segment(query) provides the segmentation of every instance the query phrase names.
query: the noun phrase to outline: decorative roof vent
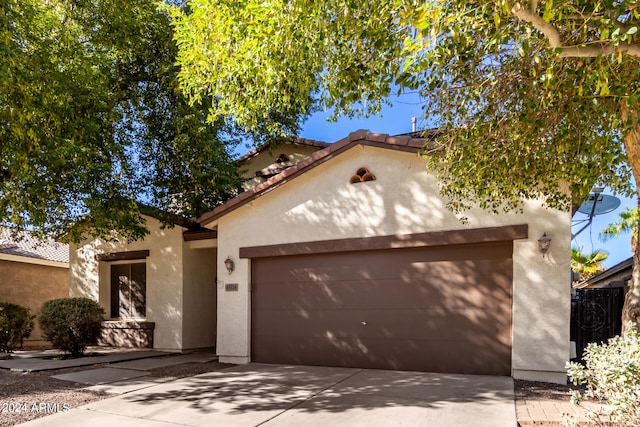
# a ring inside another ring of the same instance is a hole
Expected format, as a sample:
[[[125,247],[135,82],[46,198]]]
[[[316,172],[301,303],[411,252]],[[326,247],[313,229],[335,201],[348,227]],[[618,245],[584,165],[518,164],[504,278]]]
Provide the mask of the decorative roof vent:
[[[349,181],[351,185],[352,184],[363,182],[372,181],[376,180],[376,178],[367,168],[361,167],[356,172],[356,174],[351,177]]]

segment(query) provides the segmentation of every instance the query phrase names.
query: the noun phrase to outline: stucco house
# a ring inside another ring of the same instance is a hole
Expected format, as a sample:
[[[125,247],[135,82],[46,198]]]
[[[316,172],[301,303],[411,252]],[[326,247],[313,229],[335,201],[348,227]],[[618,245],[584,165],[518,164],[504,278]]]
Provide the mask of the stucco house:
[[[0,301],[10,302],[21,305],[29,309],[32,314],[37,314],[44,302],[53,299],[69,297],[69,250],[67,245],[56,242],[52,239],[40,239],[25,231],[16,233],[15,231],[5,227],[0,227]],[[45,343],[38,325],[35,321],[35,327],[30,336],[24,341],[24,345],[39,345]]]
[[[215,233],[215,251],[206,262],[217,262],[217,279],[210,284],[217,296],[198,308],[185,306],[173,314],[178,318],[197,308],[215,316],[215,347],[222,363],[264,362],[501,375],[560,383],[566,382],[565,363],[569,358],[570,268],[570,213],[546,208],[540,200],[524,201],[523,213],[492,214],[478,208],[465,212],[466,222],[448,209],[438,190],[438,183],[417,153],[426,140],[408,135],[396,137],[359,130],[268,177],[231,200],[198,218],[199,225]],[[544,258],[539,250],[538,240],[545,232],[553,241]]]
[[[69,247],[71,296],[91,298],[99,302],[107,314],[100,344],[128,347],[149,347],[166,350],[180,350],[215,347],[216,343],[216,315],[217,245],[216,232],[183,218],[174,218],[173,227],[164,227],[153,209],[144,208],[143,217],[150,233],[142,240],[129,243],[124,241],[105,241],[101,239],[89,239]],[[327,145],[321,142],[297,138],[276,147],[268,145],[249,153],[238,160],[248,182],[260,182],[265,179],[261,170],[267,168],[282,168],[284,158],[288,167]]]
[[[216,270],[213,261],[216,257],[216,244],[215,233],[187,221],[178,221],[171,227],[164,227],[160,221],[151,215],[142,215],[150,232],[144,239],[130,243],[97,239],[89,239],[79,244],[70,244],[70,279],[72,297],[85,297],[97,300],[106,312],[106,320],[100,344],[127,347],[148,347],[170,350],[176,350],[211,347],[215,346],[216,314],[212,309],[216,304],[215,280]]]

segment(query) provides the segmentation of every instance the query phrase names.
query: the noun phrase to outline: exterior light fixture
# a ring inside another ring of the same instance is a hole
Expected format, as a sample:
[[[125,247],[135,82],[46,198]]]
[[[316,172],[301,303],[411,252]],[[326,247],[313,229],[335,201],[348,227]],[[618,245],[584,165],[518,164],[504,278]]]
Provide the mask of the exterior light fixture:
[[[544,257],[547,252],[548,252],[551,242],[552,239],[546,235],[546,231],[542,236],[542,237],[538,239],[538,246],[539,250],[543,257]]]
[[[230,274],[234,271],[235,267],[235,264],[233,260],[228,256],[224,262],[226,268],[229,274]]]

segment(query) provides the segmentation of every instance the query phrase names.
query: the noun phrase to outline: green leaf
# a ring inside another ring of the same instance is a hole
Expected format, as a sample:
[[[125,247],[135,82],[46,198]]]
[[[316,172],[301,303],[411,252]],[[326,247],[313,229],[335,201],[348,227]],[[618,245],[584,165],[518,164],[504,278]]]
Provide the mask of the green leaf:
[[[207,123],[208,102],[189,104],[178,88],[177,48],[169,16],[152,0],[101,0],[81,2],[22,0],[4,3],[3,15],[12,25],[0,26],[0,35],[6,43],[2,46],[3,59],[0,63],[0,121],[11,125],[0,127],[0,218],[2,224],[65,236],[69,240],[77,240],[93,235],[112,239],[114,229],[125,239],[141,238],[146,232],[137,200],[167,209],[181,209],[186,216],[194,216],[232,196],[240,187],[240,178],[226,146],[236,142],[223,120]]]
[[[441,193],[449,199],[452,210],[480,206],[492,211],[517,210],[522,200],[543,197],[549,206],[565,209],[585,195],[594,182],[607,182],[626,195],[636,192],[628,180],[631,172],[622,139],[631,127],[620,114],[639,93],[638,59],[626,54],[587,58],[565,58],[561,47],[551,49],[545,35],[528,23],[508,14],[513,2],[473,1],[426,2],[410,0],[348,2],[299,0],[288,2],[248,0],[241,2],[214,0],[191,0],[189,13],[182,13],[174,22],[179,49],[180,80],[190,96],[215,101],[214,117],[228,117],[242,127],[283,133],[296,128],[286,126],[298,122],[313,108],[335,108],[336,116],[374,113],[389,94],[405,88],[416,88],[424,98],[425,114],[442,129],[437,143],[446,148],[424,158],[430,168],[440,179]],[[563,41],[572,46],[592,46],[611,37],[617,44],[621,39],[621,31],[612,26],[613,17],[623,21],[637,12],[632,1],[612,2],[544,1],[543,19],[559,31]],[[593,19],[574,20],[577,13],[592,13]],[[637,123],[637,106],[633,105],[630,124]],[[250,7],[256,21],[243,19]],[[401,88],[389,87],[392,80]]]

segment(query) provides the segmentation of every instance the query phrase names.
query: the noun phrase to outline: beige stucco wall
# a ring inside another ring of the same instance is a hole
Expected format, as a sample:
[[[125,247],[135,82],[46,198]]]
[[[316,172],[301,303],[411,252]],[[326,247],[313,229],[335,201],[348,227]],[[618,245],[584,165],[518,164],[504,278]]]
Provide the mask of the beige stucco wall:
[[[218,330],[217,351],[222,361],[243,363],[250,360],[250,260],[238,258],[239,248],[261,245],[463,229],[523,224],[529,224],[529,238],[514,242],[513,350],[512,355],[513,376],[517,377],[565,382],[564,365],[569,356],[570,270],[570,213],[544,209],[538,201],[526,202],[523,213],[494,215],[477,208],[464,213],[467,223],[446,209],[445,202],[440,196],[435,178],[426,171],[424,160],[413,154],[373,147],[357,146],[334,158],[246,205],[228,214],[209,226],[218,228],[218,271],[223,271],[218,286]],[[359,167],[366,167],[377,177],[376,181],[352,185],[347,182]],[[537,250],[537,239],[545,232],[553,239],[549,253],[543,258]],[[228,254],[236,261],[236,269],[230,276],[224,269],[223,261]],[[239,284],[239,292],[224,292],[224,282]]]
[[[216,286],[216,260],[217,250],[213,248],[192,248],[189,242],[185,242],[183,250],[184,287],[183,292],[183,349],[209,348],[216,346],[216,301],[217,297]]]
[[[95,254],[126,251],[149,250],[150,254],[146,261],[147,299],[146,320],[155,322],[154,341],[154,348],[173,350],[183,349],[183,241],[182,234],[184,229],[180,227],[162,229],[159,221],[150,217],[145,217],[150,234],[142,240],[130,243],[118,242],[105,242],[98,239],[90,240],[78,245],[70,245],[70,255],[71,295],[91,298],[100,302],[108,316],[110,304],[109,284],[110,265],[117,263],[131,263],[137,261],[99,262],[94,259]]]
[[[0,301],[15,303],[30,309],[31,314],[38,314],[43,303],[49,300],[69,297],[69,268],[35,264],[30,262],[9,261],[0,259]],[[34,320],[35,327],[30,337],[24,341],[24,345],[44,343],[37,320]]]

